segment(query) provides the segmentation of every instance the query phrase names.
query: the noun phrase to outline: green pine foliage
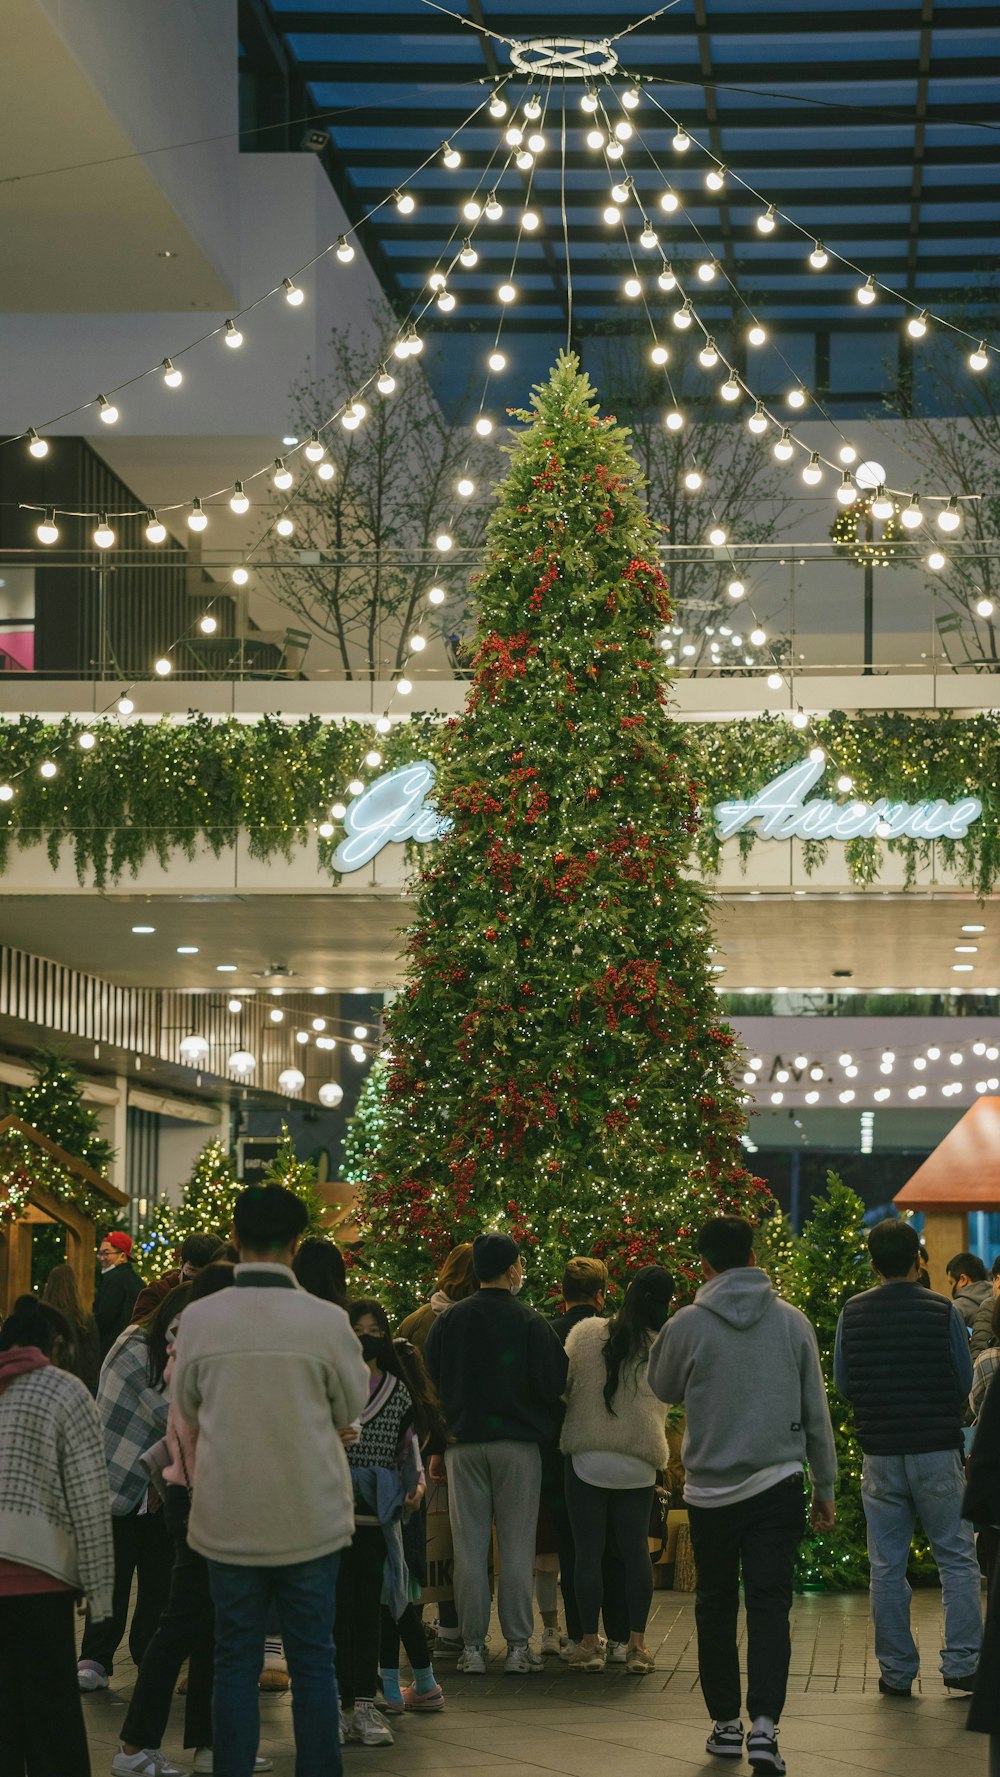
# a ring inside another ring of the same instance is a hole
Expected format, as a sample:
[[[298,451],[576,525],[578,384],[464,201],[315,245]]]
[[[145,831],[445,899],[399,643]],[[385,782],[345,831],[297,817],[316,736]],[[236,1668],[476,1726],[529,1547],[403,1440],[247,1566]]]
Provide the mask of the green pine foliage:
[[[10,1094],[10,1110],[24,1122],[56,1143],[74,1158],[82,1161],[103,1177],[113,1157],[113,1147],[101,1136],[99,1114],[83,1103],[81,1077],[68,1059],[55,1048],[42,1048],[37,1051],[32,1062],[33,1080],[31,1085]]]
[[[230,1150],[220,1140],[213,1140],[202,1149],[183,1188],[180,1203],[160,1205],[146,1234],[141,1241],[143,1257],[148,1270],[166,1270],[172,1266],[178,1249],[188,1235],[196,1233],[214,1233],[227,1240],[231,1231],[233,1203],[241,1187]]]
[[[354,1114],[350,1119],[345,1137],[341,1165],[341,1174],[345,1182],[357,1188],[366,1183],[375,1171],[379,1147],[385,1128],[385,1103],[387,1084],[387,1066],[380,1055],[374,1061],[365,1080]]]
[[[711,971],[709,901],[684,873],[698,822],[698,794],[683,733],[667,714],[668,682],[657,636],[671,609],[657,561],[658,534],[640,500],[641,477],[621,426],[604,416],[575,358],[567,355],[533,396],[490,522],[475,598],[480,616],[472,683],[464,716],[450,723],[439,754],[437,804],[452,824],[420,880],[408,946],[408,983],[388,1014],[391,1056],[377,1171],[361,1184],[361,1220],[369,1232],[365,1255],[387,1299],[401,1306],[422,1294],[448,1248],[487,1227],[505,1228],[525,1247],[530,1293],[540,1300],[573,1252],[601,1255],[619,1280],[642,1263],[660,1260],[676,1269],[682,1291],[698,1276],[694,1240],[699,1223],[716,1212],[741,1212],[757,1220],[770,1195],[741,1165],[742,1099],[732,1075],[733,1035],[720,1023]]]
[[[287,1125],[282,1124],[282,1146],[260,1181],[265,1185],[278,1184],[303,1199],[309,1212],[309,1220],[304,1237],[320,1235],[325,1231],[326,1206],[317,1188],[318,1176],[315,1164],[310,1160],[299,1160]]]

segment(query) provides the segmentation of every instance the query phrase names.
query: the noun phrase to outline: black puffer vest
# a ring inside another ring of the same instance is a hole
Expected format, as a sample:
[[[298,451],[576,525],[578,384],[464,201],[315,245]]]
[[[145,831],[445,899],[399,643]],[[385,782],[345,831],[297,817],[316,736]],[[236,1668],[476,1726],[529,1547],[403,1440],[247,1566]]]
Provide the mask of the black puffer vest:
[[[961,1425],[967,1399],[960,1386],[951,1355],[951,1303],[916,1283],[889,1282],[849,1299],[843,1310],[842,1351],[848,1378],[847,1394],[853,1405],[857,1437],[866,1455],[912,1454],[962,1448]]]

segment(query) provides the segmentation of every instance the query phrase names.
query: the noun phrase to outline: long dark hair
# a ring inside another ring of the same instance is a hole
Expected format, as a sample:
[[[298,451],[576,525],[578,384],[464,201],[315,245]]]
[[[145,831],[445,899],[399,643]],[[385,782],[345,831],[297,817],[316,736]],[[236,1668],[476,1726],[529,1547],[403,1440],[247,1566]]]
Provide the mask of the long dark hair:
[[[84,1334],[88,1331],[92,1318],[84,1306],[80,1293],[75,1273],[69,1263],[61,1262],[53,1266],[48,1275],[44,1288],[42,1300],[63,1315],[77,1333]]]
[[[347,1307],[346,1269],[340,1250],[333,1241],[322,1237],[310,1237],[302,1242],[293,1260],[292,1269],[297,1280],[308,1293],[341,1307]]]
[[[380,1369],[394,1375],[405,1385],[413,1403],[413,1422],[421,1446],[431,1439],[443,1443],[447,1434],[441,1406],[419,1351],[407,1340],[393,1339],[388,1318],[382,1305],[375,1298],[358,1298],[348,1304],[348,1314],[353,1327],[365,1314],[373,1317],[379,1326],[381,1342],[377,1362]]]
[[[62,1313],[35,1297],[27,1294],[18,1298],[0,1330],[0,1352],[16,1347],[35,1347],[57,1364],[60,1345],[67,1354],[73,1350],[73,1337],[70,1325]]]
[[[192,1285],[185,1283],[173,1288],[154,1310],[137,1324],[147,1344],[147,1379],[151,1387],[162,1388],[168,1355],[167,1333],[174,1320],[189,1303]]]
[[[653,1337],[665,1323],[673,1295],[674,1281],[670,1273],[659,1266],[645,1266],[639,1270],[629,1284],[620,1311],[611,1320],[603,1355],[607,1374],[603,1394],[607,1412],[614,1414],[613,1400],[619,1386],[623,1370],[631,1370],[633,1389],[638,1389],[638,1362],[646,1357]]]

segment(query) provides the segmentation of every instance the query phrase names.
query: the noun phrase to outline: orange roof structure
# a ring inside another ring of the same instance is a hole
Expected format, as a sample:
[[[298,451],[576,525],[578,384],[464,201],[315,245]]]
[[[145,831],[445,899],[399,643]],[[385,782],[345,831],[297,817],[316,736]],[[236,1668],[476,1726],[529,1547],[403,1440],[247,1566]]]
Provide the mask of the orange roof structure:
[[[966,1112],[896,1195],[894,1202],[902,1211],[949,1210],[955,1212],[1000,1209],[1000,1096],[981,1096]]]

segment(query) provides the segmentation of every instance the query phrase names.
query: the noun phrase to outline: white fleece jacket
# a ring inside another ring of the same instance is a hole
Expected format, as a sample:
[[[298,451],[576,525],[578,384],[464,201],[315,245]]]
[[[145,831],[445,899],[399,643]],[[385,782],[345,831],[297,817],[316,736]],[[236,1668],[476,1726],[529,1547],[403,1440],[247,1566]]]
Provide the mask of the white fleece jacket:
[[[609,1412],[602,1393],[608,1376],[603,1356],[609,1334],[609,1322],[597,1316],[577,1323],[569,1333],[566,1343],[569,1371],[564,1399],[567,1405],[559,1447],[567,1456],[593,1450],[631,1455],[658,1469],[666,1468],[668,1458],[664,1404],[654,1396],[647,1379],[648,1358],[623,1368],[612,1403],[613,1412]]]
[[[314,1559],[348,1545],[354,1533],[353,1487],[338,1430],[357,1419],[368,1400],[370,1376],[346,1312],[303,1291],[287,1266],[269,1264],[237,1265],[234,1286],[188,1306],[180,1320],[172,1393],[183,1419],[197,1434],[197,1460],[188,1533],[189,1544],[206,1558],[233,1565],[284,1566]]]

